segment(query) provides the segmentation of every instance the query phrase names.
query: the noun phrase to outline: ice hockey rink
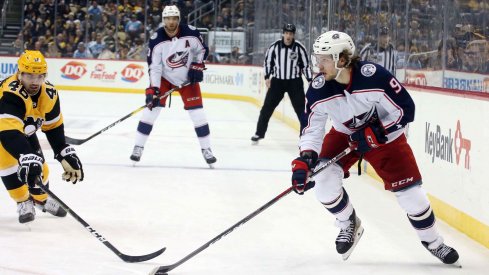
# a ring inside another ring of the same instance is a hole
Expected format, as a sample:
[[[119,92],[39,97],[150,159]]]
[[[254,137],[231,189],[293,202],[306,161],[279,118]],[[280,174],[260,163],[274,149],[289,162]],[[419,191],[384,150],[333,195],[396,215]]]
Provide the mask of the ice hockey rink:
[[[50,189],[121,252],[132,255],[148,254],[166,246],[166,251],[156,259],[140,263],[125,263],[87,231],[72,217],[59,218],[37,211],[36,220],[28,226],[18,223],[15,204],[5,191],[0,192],[0,274],[60,274],[147,274],[156,266],[173,264],[213,238],[288,188],[290,184],[290,161],[297,156],[297,131],[273,118],[266,138],[257,146],[251,146],[250,137],[254,132],[259,109],[250,103],[206,98],[204,103],[211,130],[213,151],[218,159],[214,169],[210,169],[202,157],[192,124],[178,96],[173,96],[171,109],[163,111],[146,146],[141,162],[134,166],[129,159],[133,146],[135,131],[140,113],[76,148],[84,166],[85,180],[75,185],[60,181],[61,167],[49,149],[44,151],[50,170]],[[421,245],[413,229],[391,193],[382,190],[380,184],[366,175],[353,175],[344,183],[365,229],[364,235],[348,261],[343,261],[335,250],[334,241],[339,231],[334,225],[334,218],[316,201],[313,189],[302,196],[292,193],[169,273],[174,274],[260,275],[271,274],[303,275],[332,274],[487,274],[489,267],[489,250],[441,221],[437,224],[447,243],[459,251],[462,269],[442,264]],[[144,104],[144,96],[129,94],[74,92],[60,92],[67,135],[74,138],[85,138]],[[44,135],[40,132],[41,143],[46,144]]]

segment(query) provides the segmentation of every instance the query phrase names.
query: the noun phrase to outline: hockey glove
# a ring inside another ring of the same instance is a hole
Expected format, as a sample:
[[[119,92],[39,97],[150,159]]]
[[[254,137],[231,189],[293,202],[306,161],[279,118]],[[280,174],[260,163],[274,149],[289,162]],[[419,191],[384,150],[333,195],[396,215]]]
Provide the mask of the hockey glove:
[[[315,181],[308,181],[309,174],[310,170],[314,168],[316,164],[318,157],[317,153],[313,151],[305,151],[301,152],[301,156],[292,161],[292,184],[294,192],[300,195],[303,195],[305,191],[309,190],[315,186]]]
[[[157,97],[161,94],[158,87],[150,87],[145,90],[146,98],[145,103],[146,101],[147,109],[148,107],[150,111],[153,107],[157,107],[159,106],[160,98]]]
[[[60,153],[56,154],[55,157],[61,164],[65,172],[64,171],[62,175],[62,179],[68,182],[72,182],[74,184],[79,181],[83,181],[84,177],[84,174],[81,162],[76,154],[75,149],[71,146],[67,145],[64,149],[62,149]]]
[[[18,160],[19,164],[17,172],[17,177],[22,183],[27,184],[31,187],[34,187],[37,178],[40,177],[42,178],[42,169],[44,160],[40,155],[29,153],[31,154],[21,154]]]
[[[203,71],[206,69],[204,63],[191,62],[190,67],[188,73],[188,79],[191,84],[192,84],[204,81],[203,80]]]
[[[350,144],[356,145],[356,150],[362,154],[368,152],[372,149],[377,148],[383,145],[387,142],[386,131],[380,123],[376,123],[368,126],[353,133],[349,137]]]

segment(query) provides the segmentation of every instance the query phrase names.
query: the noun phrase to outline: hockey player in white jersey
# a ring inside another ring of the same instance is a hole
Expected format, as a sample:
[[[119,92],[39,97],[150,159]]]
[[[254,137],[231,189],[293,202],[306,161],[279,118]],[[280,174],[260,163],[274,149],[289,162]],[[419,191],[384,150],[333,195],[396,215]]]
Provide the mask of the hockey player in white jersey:
[[[210,147],[210,132],[208,122],[203,107],[203,103],[199,84],[203,79],[204,62],[208,54],[208,49],[203,41],[199,31],[192,26],[180,23],[180,11],[175,5],[169,5],[164,8],[162,15],[164,26],[158,29],[152,36],[149,42],[149,48],[147,60],[149,68],[150,85],[146,90],[146,103],[149,107],[144,109],[142,116],[137,128],[135,145],[130,160],[139,161],[142,155],[145,144],[152,130],[155,121],[166,103],[167,97],[157,98],[167,91],[188,81],[191,84],[178,89],[186,110],[187,110],[194,125],[204,159],[211,167],[216,161]]]
[[[292,184],[296,192],[300,194],[315,186],[316,196],[326,209],[335,216],[340,232],[336,240],[336,250],[346,261],[364,232],[361,222],[342,184],[342,179],[349,176],[349,168],[361,157],[367,159],[383,181],[385,189],[394,193],[401,208],[405,211],[423,246],[444,263],[449,264],[457,263],[459,256],[456,250],[446,245],[435,224],[435,217],[426,194],[422,186],[422,179],[413,154],[404,133],[404,127],[414,120],[414,102],[407,91],[392,74],[383,67],[375,63],[360,61],[359,56],[354,56],[355,46],[350,36],[346,33],[335,31],[328,31],[317,38],[313,46],[315,56],[320,72],[311,83],[306,94],[306,114],[301,124],[300,156],[292,161]],[[355,150],[314,177],[314,181],[308,181],[308,175],[318,162],[331,159],[349,146],[355,146]],[[329,132],[325,133],[325,124],[330,117],[333,126]]]

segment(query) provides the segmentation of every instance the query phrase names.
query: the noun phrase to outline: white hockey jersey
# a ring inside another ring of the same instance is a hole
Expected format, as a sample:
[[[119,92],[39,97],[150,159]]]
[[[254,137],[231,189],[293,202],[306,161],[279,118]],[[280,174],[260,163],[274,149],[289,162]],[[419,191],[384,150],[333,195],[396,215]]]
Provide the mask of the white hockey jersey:
[[[400,136],[403,132],[406,125],[414,120],[415,106],[411,97],[407,91],[390,72],[381,66],[370,62],[359,62],[358,66],[352,68],[352,76],[348,85],[339,84],[336,80],[326,81],[323,75],[318,75],[311,83],[306,94],[306,112],[301,121],[301,137],[299,145],[301,151],[310,150],[320,153],[325,133],[326,121],[331,118],[333,126],[339,132],[350,134],[368,125],[372,118],[378,119],[386,130],[389,142]]]
[[[207,58],[208,52],[208,48],[203,41],[199,31],[195,27],[183,24],[180,24],[178,33],[175,37],[171,38],[167,35],[163,27],[159,28],[151,37],[149,43],[149,47],[147,60],[149,69],[150,87],[160,87],[162,77],[174,85],[180,85],[188,80],[188,73],[189,67],[192,62],[197,62],[201,63]]]

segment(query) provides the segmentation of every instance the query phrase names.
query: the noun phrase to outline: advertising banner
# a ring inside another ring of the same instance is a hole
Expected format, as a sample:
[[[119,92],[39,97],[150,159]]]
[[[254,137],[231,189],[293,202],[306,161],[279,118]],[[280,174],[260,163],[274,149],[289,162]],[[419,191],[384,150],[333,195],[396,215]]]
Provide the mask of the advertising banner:
[[[239,53],[243,53],[246,48],[245,44],[246,36],[244,32],[239,32],[217,31],[210,31],[209,34],[208,41],[209,47],[214,46],[215,48],[215,52],[220,53],[231,53],[232,47],[239,47]]]
[[[444,76],[442,71],[412,70],[406,70],[404,77],[404,82],[408,84],[437,87],[459,90],[489,93],[489,75],[451,71],[445,71]],[[399,71],[402,71],[396,75],[398,78],[402,79],[404,69]]]

